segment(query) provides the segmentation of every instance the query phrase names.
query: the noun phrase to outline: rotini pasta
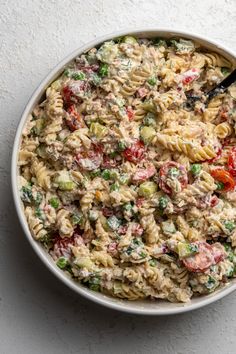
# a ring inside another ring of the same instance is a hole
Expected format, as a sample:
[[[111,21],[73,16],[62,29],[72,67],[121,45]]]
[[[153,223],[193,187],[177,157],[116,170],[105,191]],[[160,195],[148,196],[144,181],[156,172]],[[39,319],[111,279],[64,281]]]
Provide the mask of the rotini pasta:
[[[18,161],[20,172],[19,187],[27,221],[33,237],[43,244],[59,268],[92,290],[122,299],[135,300],[146,298],[163,299],[174,302],[187,302],[193,296],[212,292],[236,275],[236,193],[235,189],[236,161],[235,137],[236,107],[234,87],[206,102],[205,92],[209,90],[233,69],[231,63],[220,55],[206,50],[187,39],[139,39],[129,36],[102,43],[99,48],[94,48],[78,57],[66,67],[64,73],[46,89],[46,98],[34,108],[23,131]]]

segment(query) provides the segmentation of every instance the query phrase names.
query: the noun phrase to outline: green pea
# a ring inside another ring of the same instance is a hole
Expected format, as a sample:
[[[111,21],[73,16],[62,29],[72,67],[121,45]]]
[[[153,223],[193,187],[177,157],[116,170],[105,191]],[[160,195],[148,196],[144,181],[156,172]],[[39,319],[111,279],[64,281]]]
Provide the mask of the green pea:
[[[178,177],[180,174],[180,172],[178,168],[174,167],[172,168],[170,168],[168,172],[168,176],[173,179]]]
[[[63,75],[65,75],[67,77],[71,76],[70,75],[70,71],[67,67],[67,69],[65,69]]]
[[[225,228],[231,232],[235,229],[236,225],[235,224],[233,221],[225,221],[224,224]]]
[[[149,265],[153,267],[155,267],[157,264],[157,260],[153,258],[154,259],[150,259],[149,261]]]
[[[154,77],[152,77],[147,80],[147,81],[149,85],[154,86],[157,82],[156,78]]]
[[[201,170],[201,165],[199,164],[192,164],[190,169],[191,173],[195,176],[199,175],[199,174]]]
[[[111,176],[110,170],[106,169],[102,171],[101,175],[103,179],[108,180],[112,177]]]
[[[221,69],[221,73],[225,76],[229,75],[230,71],[230,69],[226,67],[222,67]]]

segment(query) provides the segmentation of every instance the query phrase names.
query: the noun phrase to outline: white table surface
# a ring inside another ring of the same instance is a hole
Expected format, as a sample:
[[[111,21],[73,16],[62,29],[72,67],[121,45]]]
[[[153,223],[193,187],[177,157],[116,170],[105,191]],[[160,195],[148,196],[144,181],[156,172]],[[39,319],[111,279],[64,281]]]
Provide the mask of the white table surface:
[[[101,353],[146,354],[150,353],[167,354],[197,353],[212,354],[230,354],[236,352],[236,293],[203,309],[183,315],[165,317],[140,317],[115,312],[89,302],[73,293],[50,274],[31,249],[19,225],[15,212],[10,189],[10,160],[15,131],[24,107],[32,92],[38,85],[42,79],[60,60],[74,49],[96,37],[119,29],[149,26],[177,28],[206,35],[236,50],[236,0],[76,0],[27,0],[0,0],[0,149],[0,354],[40,354]]]

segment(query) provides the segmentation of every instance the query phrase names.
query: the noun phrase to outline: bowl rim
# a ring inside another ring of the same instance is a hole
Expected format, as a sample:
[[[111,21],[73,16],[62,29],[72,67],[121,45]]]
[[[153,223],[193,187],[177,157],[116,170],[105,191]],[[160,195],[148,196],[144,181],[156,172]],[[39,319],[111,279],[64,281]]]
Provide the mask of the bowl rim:
[[[61,270],[57,267],[53,260],[50,259],[46,251],[42,248],[38,242],[34,240],[29,230],[25,217],[19,193],[17,180],[18,176],[17,171],[17,165],[18,151],[22,135],[22,131],[28,116],[34,106],[41,96],[47,86],[62,72],[63,68],[77,56],[102,43],[113,38],[126,35],[134,35],[148,38],[154,34],[157,36],[176,37],[182,37],[194,40],[208,46],[213,46],[216,51],[222,51],[223,55],[227,56],[236,61],[236,52],[230,49],[214,40],[210,39],[206,36],[196,34],[188,31],[163,27],[159,28],[147,27],[145,28],[128,28],[118,31],[112,32],[106,35],[100,36],[81,46],[62,59],[45,77],[34,91],[24,109],[17,127],[13,146],[11,162],[11,184],[14,203],[18,218],[25,235],[35,252],[41,260],[53,274],[72,290],[90,300],[96,303],[112,309],[132,314],[145,315],[169,315],[182,313],[198,309],[210,304],[222,298],[236,290],[236,282],[231,281],[229,285],[221,289],[210,295],[199,297],[196,303],[179,304],[179,303],[174,304],[169,308],[160,306],[156,308],[144,308],[141,306],[133,307],[134,302],[128,302],[124,300],[120,300],[116,302],[116,299],[94,292],[77,283],[71,279]]]

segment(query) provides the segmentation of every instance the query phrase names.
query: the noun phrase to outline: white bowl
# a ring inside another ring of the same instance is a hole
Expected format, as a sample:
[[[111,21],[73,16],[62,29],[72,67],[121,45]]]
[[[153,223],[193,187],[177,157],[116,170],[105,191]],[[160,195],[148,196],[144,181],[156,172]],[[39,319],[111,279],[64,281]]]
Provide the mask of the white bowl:
[[[98,45],[107,40],[117,37],[129,34],[145,38],[152,37],[163,37],[167,38],[174,37],[182,37],[192,39],[208,49],[218,52],[236,64],[236,53],[215,42],[204,37],[179,31],[173,31],[169,29],[142,29],[138,30],[129,30],[112,33],[94,40],[76,50],[59,63],[47,76],[42,82],[33,94],[25,108],[18,126],[13,147],[11,176],[12,182],[12,187],[14,200],[18,216],[23,229],[31,245],[37,254],[47,266],[49,270],[68,286],[79,294],[97,303],[113,309],[135,314],[152,315],[167,315],[181,313],[200,308],[224,297],[236,289],[236,279],[222,289],[218,290],[211,294],[191,299],[191,302],[185,304],[179,303],[172,303],[160,300],[150,301],[127,301],[114,298],[92,291],[84,286],[68,277],[63,271],[58,268],[39,242],[35,241],[31,235],[23,210],[23,205],[21,201],[17,183],[18,170],[17,165],[17,157],[20,144],[22,131],[28,116],[34,106],[38,103],[45,91],[45,88],[59,76],[63,71],[65,66],[77,56],[93,47]]]

